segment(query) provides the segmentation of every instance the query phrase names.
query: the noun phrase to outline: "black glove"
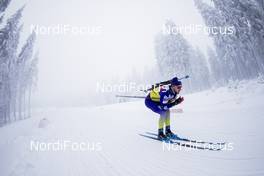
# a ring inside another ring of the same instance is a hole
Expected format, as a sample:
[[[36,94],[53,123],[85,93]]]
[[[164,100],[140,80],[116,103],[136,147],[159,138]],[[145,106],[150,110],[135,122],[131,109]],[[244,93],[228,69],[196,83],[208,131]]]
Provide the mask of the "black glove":
[[[184,97],[179,97],[179,99],[178,97],[174,103],[174,105],[177,105],[184,101]]]

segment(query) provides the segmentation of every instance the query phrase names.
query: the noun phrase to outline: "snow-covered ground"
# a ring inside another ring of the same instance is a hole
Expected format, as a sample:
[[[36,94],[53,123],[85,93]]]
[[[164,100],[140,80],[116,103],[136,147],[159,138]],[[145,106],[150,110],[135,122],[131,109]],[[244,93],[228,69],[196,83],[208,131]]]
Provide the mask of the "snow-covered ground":
[[[5,126],[0,129],[0,176],[48,176],[69,175],[76,176],[83,175],[87,176],[104,175],[108,176],[113,175],[158,175],[178,175],[182,176],[187,175],[203,176],[208,175],[264,175],[263,163],[264,159],[264,132],[263,128],[264,120],[263,112],[264,104],[264,84],[256,81],[246,82],[233,86],[187,95],[183,104],[176,108],[183,108],[183,113],[171,113],[172,128],[179,136],[192,139],[216,142],[226,142],[233,147],[220,151],[211,151],[172,147],[157,141],[139,136],[148,132],[156,132],[158,116],[146,108],[143,101],[117,104],[93,108],[44,109],[35,112],[33,118]]]

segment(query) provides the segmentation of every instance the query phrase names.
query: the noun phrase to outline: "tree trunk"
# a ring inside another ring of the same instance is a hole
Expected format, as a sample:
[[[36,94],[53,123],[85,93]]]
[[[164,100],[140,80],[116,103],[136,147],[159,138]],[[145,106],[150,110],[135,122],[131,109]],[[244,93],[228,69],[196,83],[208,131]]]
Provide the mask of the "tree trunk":
[[[32,89],[30,84],[30,86],[28,96],[28,117],[31,117],[31,91]]]

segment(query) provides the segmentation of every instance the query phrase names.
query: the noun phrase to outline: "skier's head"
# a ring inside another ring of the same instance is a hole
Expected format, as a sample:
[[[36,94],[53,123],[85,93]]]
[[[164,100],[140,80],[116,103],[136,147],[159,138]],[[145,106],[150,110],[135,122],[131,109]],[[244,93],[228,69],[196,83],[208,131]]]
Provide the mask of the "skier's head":
[[[177,79],[179,78],[175,77],[171,80],[171,86],[175,93],[176,92],[178,95],[181,90],[182,86],[182,82]]]

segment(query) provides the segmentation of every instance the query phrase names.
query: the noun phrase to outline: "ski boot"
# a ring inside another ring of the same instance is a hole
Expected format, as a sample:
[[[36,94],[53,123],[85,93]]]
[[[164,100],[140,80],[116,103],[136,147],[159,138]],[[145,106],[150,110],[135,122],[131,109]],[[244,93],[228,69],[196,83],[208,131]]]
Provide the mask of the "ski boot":
[[[167,138],[172,139],[177,139],[178,138],[176,134],[175,134],[171,131],[169,125],[167,128],[166,126],[166,130],[165,134]]]
[[[164,136],[163,129],[159,129],[158,132],[158,139],[162,141],[166,141],[167,140],[167,136],[165,134]]]

